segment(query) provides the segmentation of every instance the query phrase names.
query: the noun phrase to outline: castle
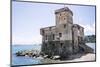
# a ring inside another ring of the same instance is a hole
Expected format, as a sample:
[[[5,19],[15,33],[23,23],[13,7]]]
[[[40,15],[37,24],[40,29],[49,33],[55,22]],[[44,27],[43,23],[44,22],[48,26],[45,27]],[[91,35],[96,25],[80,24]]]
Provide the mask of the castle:
[[[66,7],[59,9],[55,10],[56,25],[54,26],[42,28],[40,29],[40,33],[42,36],[42,46],[41,51],[47,55],[51,56],[58,55],[62,57],[66,57],[72,55],[70,54],[74,54],[80,52],[93,52],[93,49],[92,49],[86,45],[85,46],[84,37],[84,28],[81,26],[77,24],[73,24],[73,12],[67,7]]]

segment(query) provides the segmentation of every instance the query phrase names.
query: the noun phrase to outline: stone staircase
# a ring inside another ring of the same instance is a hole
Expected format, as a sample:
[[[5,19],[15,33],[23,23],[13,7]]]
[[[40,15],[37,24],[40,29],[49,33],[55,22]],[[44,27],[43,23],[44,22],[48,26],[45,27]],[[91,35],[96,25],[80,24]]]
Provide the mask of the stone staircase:
[[[85,44],[81,44],[79,45],[80,49],[81,49],[85,52],[83,53],[94,53],[94,50],[90,47]]]

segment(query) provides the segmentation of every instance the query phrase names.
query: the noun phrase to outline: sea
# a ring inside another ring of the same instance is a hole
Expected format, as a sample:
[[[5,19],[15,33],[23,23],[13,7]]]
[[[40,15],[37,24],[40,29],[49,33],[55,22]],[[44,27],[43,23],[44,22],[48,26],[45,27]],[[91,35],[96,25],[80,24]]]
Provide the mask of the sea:
[[[16,56],[15,53],[22,50],[22,51],[25,50],[30,50],[34,49],[35,51],[35,49],[40,51],[41,49],[41,45],[33,45],[31,44],[27,45],[23,45],[17,44],[19,45],[12,45],[12,54],[11,52],[12,56],[11,55],[12,60],[11,64],[12,66],[17,65],[30,65],[34,64],[32,65],[37,64],[41,64],[41,62],[42,64],[41,59],[34,58],[30,57]],[[94,54],[95,52],[95,48],[96,50],[95,45],[97,44],[93,43],[87,43],[85,44],[94,49]]]

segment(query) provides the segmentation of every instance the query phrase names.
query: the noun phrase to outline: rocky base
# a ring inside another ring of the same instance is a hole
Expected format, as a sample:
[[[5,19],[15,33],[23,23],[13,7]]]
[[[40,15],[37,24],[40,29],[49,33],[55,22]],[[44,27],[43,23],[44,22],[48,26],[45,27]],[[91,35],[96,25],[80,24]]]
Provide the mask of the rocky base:
[[[45,54],[37,50],[25,50],[23,51],[19,51],[15,53],[17,57],[18,56],[26,56],[35,58],[39,58],[46,59],[47,58],[55,60],[72,60],[78,58],[80,58],[82,56],[87,54],[88,53],[81,52],[72,54],[65,57],[59,56],[60,55],[50,56]]]

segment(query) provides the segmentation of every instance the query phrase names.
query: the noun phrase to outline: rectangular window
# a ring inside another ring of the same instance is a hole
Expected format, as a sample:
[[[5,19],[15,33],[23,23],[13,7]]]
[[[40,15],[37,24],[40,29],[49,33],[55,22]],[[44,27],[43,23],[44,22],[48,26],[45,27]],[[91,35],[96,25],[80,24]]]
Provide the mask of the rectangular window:
[[[64,24],[64,28],[66,28],[66,24]]]
[[[51,31],[51,27],[49,27],[50,32]]]
[[[65,16],[64,19],[65,20],[66,20]]]
[[[61,43],[61,49],[63,47],[63,43]]]
[[[53,45],[54,48],[55,46],[55,44],[51,44]]]
[[[47,34],[45,37],[45,40],[47,40]]]
[[[53,33],[53,41],[55,39],[55,35]]]
[[[59,37],[62,37],[62,33],[59,33]]]
[[[44,30],[42,28],[41,32],[44,36]]]

